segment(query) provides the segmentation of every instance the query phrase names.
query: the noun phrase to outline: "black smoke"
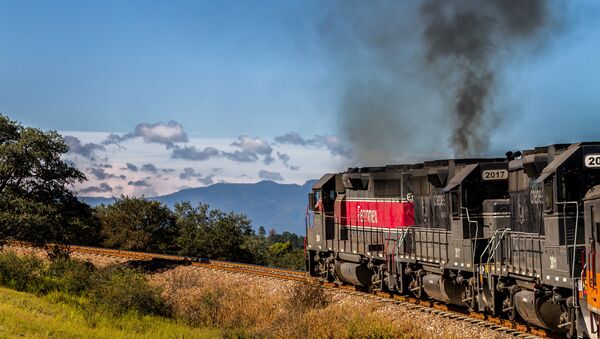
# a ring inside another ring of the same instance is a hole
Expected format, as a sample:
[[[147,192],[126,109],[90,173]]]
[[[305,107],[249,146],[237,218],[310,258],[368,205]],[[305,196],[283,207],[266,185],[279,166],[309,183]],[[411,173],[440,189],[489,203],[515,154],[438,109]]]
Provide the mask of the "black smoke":
[[[451,148],[456,156],[482,156],[488,150],[490,137],[508,114],[498,98],[500,90],[508,89],[502,81],[506,69],[516,56],[533,56],[545,47],[556,31],[559,3],[542,0],[524,0],[386,1],[373,2],[345,0],[334,3],[320,28],[334,62],[340,66],[341,101],[339,106],[342,134],[351,144],[358,159],[366,162],[398,160],[398,157],[412,158],[407,149],[419,152]]]

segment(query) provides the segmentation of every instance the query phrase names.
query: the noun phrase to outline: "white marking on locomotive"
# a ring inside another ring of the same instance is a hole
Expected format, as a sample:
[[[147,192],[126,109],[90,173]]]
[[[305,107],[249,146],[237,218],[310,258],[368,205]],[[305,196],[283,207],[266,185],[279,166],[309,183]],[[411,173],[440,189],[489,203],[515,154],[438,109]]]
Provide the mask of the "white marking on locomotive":
[[[443,194],[435,194],[433,198],[433,206],[438,207],[442,207],[446,206],[446,202],[445,197]]]
[[[483,170],[482,173],[482,178],[484,181],[495,180],[506,180],[508,177],[508,170],[504,169],[501,169],[497,170]]]
[[[530,200],[531,204],[537,205],[541,205],[543,201],[543,193],[541,188],[532,188],[530,191]]]
[[[377,210],[372,210],[362,209],[361,210],[359,205],[358,217],[364,221],[371,223],[377,223],[378,220],[377,215]]]
[[[585,167],[590,168],[600,168],[600,154],[589,154],[585,156],[584,163]]]

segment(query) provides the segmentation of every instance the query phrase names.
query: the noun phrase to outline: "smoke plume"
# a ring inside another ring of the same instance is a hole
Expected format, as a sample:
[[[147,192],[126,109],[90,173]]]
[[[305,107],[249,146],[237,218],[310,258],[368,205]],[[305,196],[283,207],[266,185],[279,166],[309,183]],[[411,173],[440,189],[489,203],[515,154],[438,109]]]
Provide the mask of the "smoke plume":
[[[484,155],[488,148],[490,136],[507,115],[498,99],[503,73],[515,56],[533,55],[547,44],[556,22],[552,6],[557,4],[543,0],[469,0],[441,1],[427,0],[410,2],[392,1],[367,2],[343,0],[334,4],[320,28],[335,63],[340,65],[341,101],[339,106],[342,134],[352,145],[358,160],[365,162],[377,162],[405,160],[415,158],[408,151],[436,156],[430,150],[446,151],[442,145],[446,145],[459,157]]]

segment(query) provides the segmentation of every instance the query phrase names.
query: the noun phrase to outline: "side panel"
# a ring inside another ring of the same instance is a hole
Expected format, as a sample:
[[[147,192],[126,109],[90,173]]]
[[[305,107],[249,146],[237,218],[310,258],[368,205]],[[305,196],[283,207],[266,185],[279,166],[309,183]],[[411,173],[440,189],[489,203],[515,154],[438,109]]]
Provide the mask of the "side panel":
[[[342,203],[345,207],[344,211],[346,215],[340,215],[340,224],[344,226],[376,227],[393,228],[408,226],[412,226],[414,222],[413,203],[409,202],[405,202],[395,201],[391,199],[381,200],[373,200],[351,199],[347,198]]]

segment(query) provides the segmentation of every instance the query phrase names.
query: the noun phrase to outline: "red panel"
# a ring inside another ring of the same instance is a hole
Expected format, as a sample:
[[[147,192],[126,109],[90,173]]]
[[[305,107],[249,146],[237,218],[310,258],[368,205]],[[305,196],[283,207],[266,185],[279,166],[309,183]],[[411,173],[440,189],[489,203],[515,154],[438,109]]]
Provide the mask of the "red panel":
[[[403,202],[388,200],[383,200],[379,201],[373,200],[364,200],[345,200],[341,202],[341,208],[336,211],[336,215],[339,219],[341,224],[347,226],[357,226],[394,228],[414,225],[414,208],[412,202]]]

